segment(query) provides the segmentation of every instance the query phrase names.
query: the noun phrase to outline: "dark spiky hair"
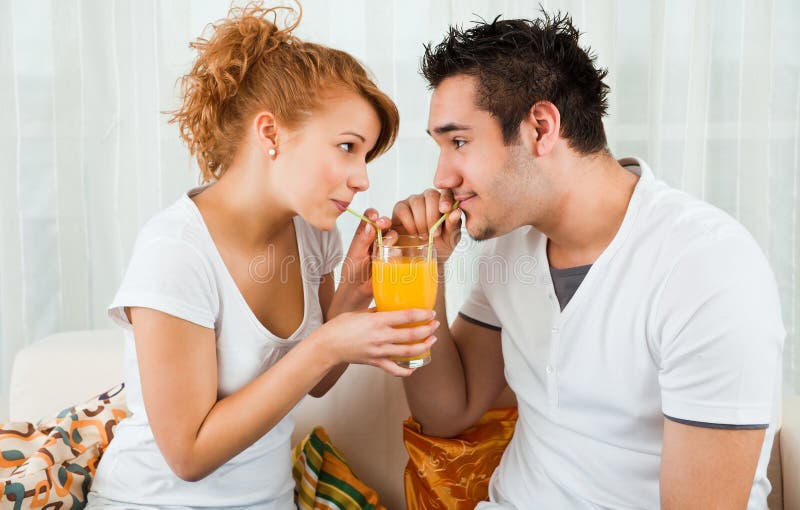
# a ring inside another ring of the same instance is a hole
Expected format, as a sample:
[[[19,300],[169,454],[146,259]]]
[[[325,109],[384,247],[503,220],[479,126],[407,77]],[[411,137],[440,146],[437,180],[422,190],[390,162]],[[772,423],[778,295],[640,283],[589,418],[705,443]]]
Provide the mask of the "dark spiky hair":
[[[583,154],[589,154],[605,150],[607,143],[602,121],[607,109],[608,86],[603,82],[608,70],[595,68],[595,57],[590,51],[579,46],[580,33],[569,16],[556,12],[552,17],[541,8],[542,17],[535,20],[518,19],[504,20],[499,16],[491,22],[479,21],[470,28],[451,26],[447,35],[439,45],[426,44],[420,70],[431,88],[435,88],[446,78],[458,75],[474,76],[478,81],[476,106],[490,113],[499,120],[506,145],[518,141],[520,124],[534,104],[540,101],[550,101],[559,110],[561,118],[561,136],[565,138],[573,149]]]

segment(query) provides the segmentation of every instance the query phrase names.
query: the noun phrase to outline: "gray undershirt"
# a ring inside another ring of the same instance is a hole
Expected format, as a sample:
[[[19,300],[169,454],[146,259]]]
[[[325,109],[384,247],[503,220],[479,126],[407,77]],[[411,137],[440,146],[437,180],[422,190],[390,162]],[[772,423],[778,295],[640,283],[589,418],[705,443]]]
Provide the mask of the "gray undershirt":
[[[561,310],[565,308],[574,295],[590,269],[591,265],[581,266],[563,269],[556,269],[550,266],[550,273],[554,288]]]

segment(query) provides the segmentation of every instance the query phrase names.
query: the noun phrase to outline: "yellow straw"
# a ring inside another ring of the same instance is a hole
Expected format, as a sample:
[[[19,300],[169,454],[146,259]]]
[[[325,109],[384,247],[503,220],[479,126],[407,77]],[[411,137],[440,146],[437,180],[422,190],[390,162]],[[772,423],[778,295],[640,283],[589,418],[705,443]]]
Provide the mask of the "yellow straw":
[[[458,208],[460,202],[456,201],[447,212],[443,214],[429,230],[428,247],[428,253],[427,260],[430,261],[432,256],[434,231],[443,223],[449,214],[450,214]]]
[[[372,221],[366,217],[352,209],[348,207],[346,210],[357,217],[374,227],[377,233],[377,240],[379,251],[382,247],[382,234],[381,230],[376,223]]]

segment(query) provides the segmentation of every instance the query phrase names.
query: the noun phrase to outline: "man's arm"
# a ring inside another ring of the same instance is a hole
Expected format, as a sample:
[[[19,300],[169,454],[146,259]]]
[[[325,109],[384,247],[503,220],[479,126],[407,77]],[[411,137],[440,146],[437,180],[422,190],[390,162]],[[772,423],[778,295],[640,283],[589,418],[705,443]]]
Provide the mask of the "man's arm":
[[[662,287],[659,299],[654,309],[652,328],[659,342],[660,360],[659,378],[664,426],[661,480],[662,508],[746,508],[767,426],[775,420],[774,393],[778,387],[784,330],[780,315],[780,303],[774,277],[761,250],[752,238],[735,229],[719,234],[697,238],[676,260]]]
[[[665,418],[660,483],[661,508],[665,510],[697,508],[706,510],[719,509],[746,509],[761,449],[765,435],[764,429],[751,430],[710,428],[683,424]]]
[[[490,326],[483,326],[468,321],[459,316],[455,320],[451,331],[446,315],[444,279],[440,268],[439,286],[436,307],[437,317],[441,324],[435,334],[438,339],[432,350],[432,363],[417,370],[403,381],[408,402],[413,416],[421,424],[423,432],[428,435],[444,437],[456,436],[475,423],[490,407],[506,386],[500,332]]]

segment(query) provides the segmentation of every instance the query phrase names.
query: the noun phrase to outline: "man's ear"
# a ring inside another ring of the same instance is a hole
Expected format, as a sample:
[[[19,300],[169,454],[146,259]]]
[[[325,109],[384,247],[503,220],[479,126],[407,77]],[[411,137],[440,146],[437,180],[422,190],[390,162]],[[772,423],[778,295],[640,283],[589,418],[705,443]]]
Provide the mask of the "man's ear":
[[[549,154],[555,145],[560,135],[560,113],[554,104],[548,101],[539,101],[532,106],[528,112],[527,116],[523,119],[520,125],[520,133],[521,141],[532,156],[539,157]]]
[[[263,150],[264,154],[270,154],[274,155],[278,149],[278,125],[277,120],[274,114],[268,111],[262,111],[255,116],[252,125],[255,133],[255,137],[259,145]]]

